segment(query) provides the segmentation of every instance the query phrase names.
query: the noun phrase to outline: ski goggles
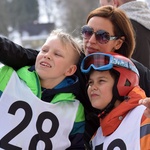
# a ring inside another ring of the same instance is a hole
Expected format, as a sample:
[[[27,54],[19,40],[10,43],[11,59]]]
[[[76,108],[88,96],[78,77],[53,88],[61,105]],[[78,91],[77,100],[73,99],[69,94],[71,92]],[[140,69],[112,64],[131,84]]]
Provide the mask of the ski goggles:
[[[124,61],[126,60],[119,59],[114,56],[110,54],[102,53],[98,52],[100,53],[96,53],[90,54],[83,59],[81,65],[81,71],[84,73],[89,73],[93,67],[94,70],[100,71],[104,71],[109,70],[113,68],[115,66],[126,68],[134,72],[138,75],[139,75],[137,68],[131,63],[128,61]]]
[[[98,42],[102,44],[106,44],[107,43],[111,40],[115,40],[119,38],[115,36],[109,36],[111,35],[107,32],[103,30],[99,30],[95,32],[94,33],[94,29],[86,25],[84,25],[81,29],[81,34],[82,38],[86,39],[90,39],[93,34],[95,34],[95,37]]]

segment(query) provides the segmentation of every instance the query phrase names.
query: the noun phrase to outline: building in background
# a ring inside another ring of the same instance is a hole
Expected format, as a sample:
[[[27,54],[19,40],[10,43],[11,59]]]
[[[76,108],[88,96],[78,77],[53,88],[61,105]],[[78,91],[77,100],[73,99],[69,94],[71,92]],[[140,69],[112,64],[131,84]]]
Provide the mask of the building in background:
[[[26,24],[20,27],[19,31],[20,35],[21,44],[22,46],[30,48],[39,50],[46,40],[50,33],[55,27],[55,24],[53,23],[29,23],[31,24]]]

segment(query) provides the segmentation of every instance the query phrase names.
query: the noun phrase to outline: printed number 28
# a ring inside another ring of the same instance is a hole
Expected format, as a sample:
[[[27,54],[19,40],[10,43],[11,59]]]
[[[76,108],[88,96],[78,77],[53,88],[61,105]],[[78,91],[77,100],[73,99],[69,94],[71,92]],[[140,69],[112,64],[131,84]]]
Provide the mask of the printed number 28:
[[[45,111],[47,112],[42,112],[38,117],[37,119],[36,126],[38,134],[34,135],[31,140],[29,146],[29,150],[36,150],[36,147],[38,143],[40,140],[44,142],[45,144],[45,149],[52,149],[52,143],[50,139],[51,138],[55,135],[58,129],[59,123],[58,119],[57,118],[53,113],[49,112]],[[6,150],[19,150],[23,149],[20,147],[14,146],[16,145],[9,144],[9,140],[10,141],[21,132],[28,126],[32,118],[32,110],[29,104],[23,101],[18,101],[14,103],[9,107],[8,113],[15,115],[16,111],[21,108],[25,111],[25,115],[22,121],[13,129],[3,137],[0,141],[0,148],[2,148]],[[42,129],[42,125],[45,119],[47,119],[51,120],[52,124],[52,127],[50,131],[48,132],[44,132]]]

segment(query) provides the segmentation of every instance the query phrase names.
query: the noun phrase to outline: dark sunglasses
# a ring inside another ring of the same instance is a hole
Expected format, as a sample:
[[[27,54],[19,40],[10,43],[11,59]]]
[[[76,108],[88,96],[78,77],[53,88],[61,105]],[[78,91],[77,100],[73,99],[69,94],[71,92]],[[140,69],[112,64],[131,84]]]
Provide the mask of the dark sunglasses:
[[[81,34],[82,38],[86,39],[90,39],[93,34],[95,34],[96,39],[99,43],[104,44],[105,44],[109,41],[111,40],[115,40],[119,38],[115,36],[109,36],[111,35],[107,32],[103,30],[99,30],[95,32],[94,33],[94,29],[86,25],[84,25],[81,29]]]

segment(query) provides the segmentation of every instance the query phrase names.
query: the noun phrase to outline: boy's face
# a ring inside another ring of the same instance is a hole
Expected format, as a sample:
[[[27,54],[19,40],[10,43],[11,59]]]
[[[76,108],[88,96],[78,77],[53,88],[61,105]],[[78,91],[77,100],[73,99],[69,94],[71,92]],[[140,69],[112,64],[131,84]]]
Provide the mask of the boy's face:
[[[65,47],[59,39],[55,36],[50,36],[44,44],[40,52],[37,57],[36,61],[35,66],[37,72],[40,77],[40,79],[49,80],[56,80],[58,83],[62,81],[65,77],[71,75],[69,74],[68,74],[73,65],[74,67],[73,61],[74,55],[73,50],[69,49],[66,49]]]
[[[111,75],[109,71],[93,71],[90,75],[88,83],[89,84],[88,87],[88,95],[91,103],[93,107],[101,110],[105,108],[110,102],[112,99],[113,95],[112,90],[114,83],[114,79]]]

